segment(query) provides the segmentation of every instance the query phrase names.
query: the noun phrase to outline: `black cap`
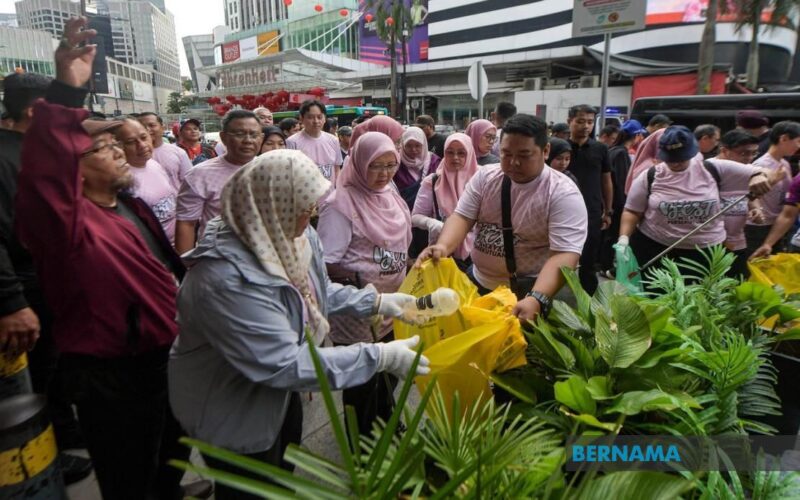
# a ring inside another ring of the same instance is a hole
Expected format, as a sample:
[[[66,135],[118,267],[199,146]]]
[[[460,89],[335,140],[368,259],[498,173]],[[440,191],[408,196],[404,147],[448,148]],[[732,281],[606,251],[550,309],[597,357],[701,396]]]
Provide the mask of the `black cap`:
[[[197,119],[193,118],[189,118],[181,123],[180,130],[182,130],[187,124],[191,123],[195,124],[198,128],[202,129],[202,123]]]
[[[658,158],[666,162],[672,163],[676,163],[689,160],[697,155],[699,151],[699,146],[693,132],[684,126],[677,125],[668,127],[659,139],[659,147]]]
[[[764,114],[756,110],[743,110],[736,113],[736,124],[741,127],[747,129],[755,129],[769,125],[769,120]]]
[[[666,115],[662,114],[657,114],[652,117],[648,123],[648,126],[666,125],[670,125],[673,123],[670,118]]]

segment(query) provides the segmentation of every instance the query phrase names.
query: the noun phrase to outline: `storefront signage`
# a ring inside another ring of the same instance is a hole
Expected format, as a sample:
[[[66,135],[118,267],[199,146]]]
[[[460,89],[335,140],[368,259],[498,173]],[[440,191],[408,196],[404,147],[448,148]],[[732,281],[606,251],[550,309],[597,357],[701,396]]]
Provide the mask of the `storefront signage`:
[[[228,69],[220,70],[216,72],[217,81],[222,88],[229,89],[239,87],[245,87],[279,82],[279,78],[281,73],[281,66],[277,64],[256,66],[245,69]]]
[[[575,37],[629,31],[645,29],[645,19],[647,8],[647,2],[639,0],[574,0],[572,21],[573,27],[571,36]]]

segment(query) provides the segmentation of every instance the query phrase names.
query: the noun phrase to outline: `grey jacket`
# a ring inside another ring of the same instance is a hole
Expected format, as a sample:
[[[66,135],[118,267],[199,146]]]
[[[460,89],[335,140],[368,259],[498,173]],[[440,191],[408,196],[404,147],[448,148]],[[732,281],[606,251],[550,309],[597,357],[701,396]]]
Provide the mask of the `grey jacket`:
[[[184,256],[189,270],[179,291],[178,302],[179,335],[172,348],[169,364],[169,385],[170,401],[174,414],[190,436],[240,453],[252,453],[269,449],[275,441],[286,414],[290,392],[317,389],[315,372],[304,334],[302,301],[299,291],[283,278],[269,275],[231,229],[217,219],[210,223],[199,246]],[[321,244],[315,231],[310,228],[306,231],[313,250],[311,276],[324,314],[348,314],[363,317],[371,315],[378,295],[373,286],[362,290],[329,282],[323,261]],[[356,344],[351,346],[318,349],[327,379],[335,390],[364,383],[376,373],[380,347],[369,344]]]

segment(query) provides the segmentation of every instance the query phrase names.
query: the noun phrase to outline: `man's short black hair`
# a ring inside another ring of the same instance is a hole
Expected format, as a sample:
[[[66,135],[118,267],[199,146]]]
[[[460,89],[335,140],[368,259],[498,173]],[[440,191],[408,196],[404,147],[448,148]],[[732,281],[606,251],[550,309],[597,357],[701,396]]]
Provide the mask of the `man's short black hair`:
[[[773,125],[769,136],[770,144],[776,144],[780,141],[780,137],[784,135],[788,135],[790,139],[794,139],[800,136],[800,123],[792,121],[782,121]]]
[[[517,114],[507,120],[503,127],[503,134],[517,134],[533,138],[535,143],[538,147],[543,148],[548,144],[547,124],[543,119],[529,114]]]
[[[278,125],[284,132],[284,133],[288,135],[288,132],[299,123],[297,119],[289,117],[281,119]]]
[[[310,99],[305,101],[301,104],[299,110],[299,116],[302,117],[310,110],[310,108],[315,106],[319,108],[323,116],[327,116],[326,109],[325,105],[319,100]]]
[[[165,124],[164,123],[162,119],[157,113],[150,111],[146,111],[133,115],[137,118],[142,118],[148,116],[154,116],[161,125]]]
[[[517,108],[512,102],[502,101],[498,102],[495,108],[495,113],[497,117],[503,121],[505,121],[517,114]]]
[[[720,144],[727,149],[732,149],[740,146],[749,145],[756,145],[760,143],[760,140],[756,137],[740,129],[734,129],[721,136]]]
[[[15,121],[21,120],[26,109],[30,108],[36,99],[40,98],[45,96],[52,79],[44,75],[33,73],[15,73],[6,76],[3,82],[4,88],[3,105],[10,118]]]
[[[431,116],[427,115],[420,115],[415,119],[415,124],[422,126],[436,127],[435,126],[435,121]]]
[[[694,131],[695,138],[698,140],[702,139],[704,137],[713,136],[720,132],[720,128],[712,124],[703,124],[696,127]]]
[[[610,136],[616,133],[619,133],[620,131],[619,127],[615,125],[611,124],[602,128],[599,134],[601,136]]]
[[[222,131],[227,132],[231,122],[238,119],[243,119],[252,118],[258,121],[257,117],[253,112],[249,110],[237,109],[228,112],[225,116],[222,121]]]
[[[568,118],[571,119],[576,117],[580,113],[597,115],[597,109],[591,105],[585,104],[581,104],[570,107],[568,113]]]

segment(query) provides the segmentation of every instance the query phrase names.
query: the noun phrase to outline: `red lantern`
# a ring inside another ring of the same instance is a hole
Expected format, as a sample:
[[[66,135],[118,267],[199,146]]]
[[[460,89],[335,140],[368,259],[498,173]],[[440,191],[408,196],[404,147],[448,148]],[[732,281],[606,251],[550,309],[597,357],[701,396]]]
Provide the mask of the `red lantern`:
[[[224,98],[229,102],[232,103],[235,101],[236,101],[236,97],[232,95],[229,95]]]
[[[347,17],[349,13],[349,10],[345,9],[341,9],[339,12],[342,17]]]
[[[287,7],[288,7],[292,4],[292,0],[283,0],[284,5]]]
[[[394,22],[394,19],[391,17],[387,17],[386,21],[385,22],[387,26],[393,26]]]
[[[320,4],[316,4],[314,7],[314,9],[318,12],[322,12],[323,8],[324,7]]]
[[[220,104],[221,100],[219,97],[214,96],[207,99],[207,102],[211,105],[215,105]]]
[[[286,92],[288,91],[281,89],[283,90],[278,91],[276,95],[281,101],[285,101],[288,100],[289,96],[289,92]]]
[[[325,96],[324,95],[326,90],[320,87],[315,87],[310,89],[307,92],[307,94],[312,95],[319,97]]]
[[[369,13],[367,13],[364,17],[367,22],[372,22],[373,18],[373,15]]]

